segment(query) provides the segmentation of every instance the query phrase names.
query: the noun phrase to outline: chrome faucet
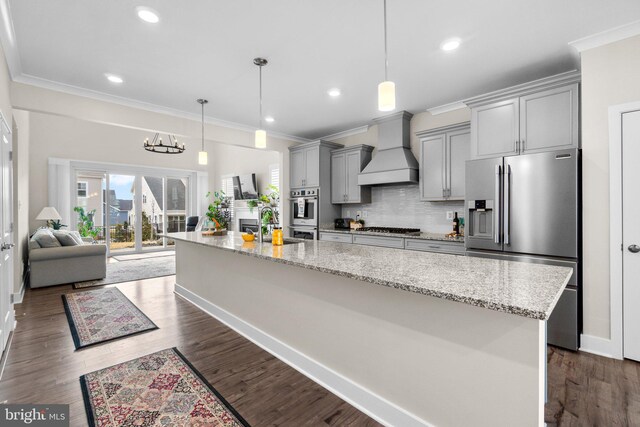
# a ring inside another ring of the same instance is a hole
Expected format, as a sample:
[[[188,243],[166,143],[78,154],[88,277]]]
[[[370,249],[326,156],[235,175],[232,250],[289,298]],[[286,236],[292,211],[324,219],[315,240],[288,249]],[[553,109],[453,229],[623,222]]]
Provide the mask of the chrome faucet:
[[[273,221],[273,217],[274,211],[272,207],[268,206],[264,206],[260,208],[259,208],[258,212],[259,220],[259,226],[258,241],[259,243],[263,243],[263,232],[262,221],[263,213],[267,210],[271,211],[272,213],[272,218],[271,222]]]

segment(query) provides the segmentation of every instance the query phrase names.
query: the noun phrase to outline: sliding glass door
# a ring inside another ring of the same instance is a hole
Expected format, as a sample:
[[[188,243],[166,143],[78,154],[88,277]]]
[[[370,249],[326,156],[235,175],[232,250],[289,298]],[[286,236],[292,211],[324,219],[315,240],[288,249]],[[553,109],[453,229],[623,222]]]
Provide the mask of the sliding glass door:
[[[128,173],[117,171],[98,171],[78,170],[74,184],[75,192],[76,227],[83,235],[90,235],[98,241],[107,245],[110,254],[120,254],[124,252],[135,252],[161,250],[173,245],[172,241],[159,237],[162,233],[185,231],[191,192],[189,176],[179,177],[159,174],[155,175]]]

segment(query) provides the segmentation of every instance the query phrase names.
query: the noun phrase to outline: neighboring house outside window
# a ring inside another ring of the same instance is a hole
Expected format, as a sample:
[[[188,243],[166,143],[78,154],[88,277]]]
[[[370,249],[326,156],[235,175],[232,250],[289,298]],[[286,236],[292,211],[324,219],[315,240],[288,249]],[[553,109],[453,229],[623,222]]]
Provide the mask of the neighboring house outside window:
[[[78,181],[77,184],[77,196],[80,197],[85,198],[87,197],[88,187],[88,183],[85,181]]]

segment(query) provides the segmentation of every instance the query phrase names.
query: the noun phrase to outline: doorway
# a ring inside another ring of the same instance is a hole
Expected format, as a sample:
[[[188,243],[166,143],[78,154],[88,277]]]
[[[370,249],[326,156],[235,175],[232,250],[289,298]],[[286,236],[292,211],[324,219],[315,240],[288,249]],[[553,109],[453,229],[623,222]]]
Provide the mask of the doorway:
[[[640,220],[640,188],[637,170],[640,163],[640,110],[622,113],[622,219],[623,239],[622,244],[623,292],[623,356],[640,362]]]
[[[0,176],[1,205],[0,220],[0,351],[4,351],[14,324],[14,312],[11,297],[13,292],[14,258],[13,207],[13,171],[12,148],[12,135],[11,128],[0,112],[0,162],[3,170]]]
[[[191,210],[191,177],[165,173],[158,171],[152,174],[123,170],[99,170],[82,168],[75,170],[74,187],[76,191],[72,208],[75,212],[75,223],[79,230],[85,224],[89,224],[92,235],[96,240],[107,245],[108,256],[173,249],[174,241],[159,236],[165,233],[186,231],[186,217]]]

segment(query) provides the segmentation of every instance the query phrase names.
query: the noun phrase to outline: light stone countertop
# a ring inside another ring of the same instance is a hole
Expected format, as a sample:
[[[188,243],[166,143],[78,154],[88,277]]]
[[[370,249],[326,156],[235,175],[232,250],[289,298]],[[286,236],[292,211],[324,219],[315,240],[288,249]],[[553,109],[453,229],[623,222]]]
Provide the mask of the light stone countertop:
[[[276,249],[269,243],[243,242],[241,233],[229,232],[227,236],[206,237],[197,232],[184,233],[170,233],[164,236],[172,239],[201,245],[337,275],[412,292],[464,303],[497,311],[540,320],[548,319],[572,273],[571,268],[462,256],[359,245],[349,245],[325,241],[310,240],[297,244],[285,245]]]
[[[372,235],[390,237],[399,237],[411,239],[425,240],[442,241],[464,243],[464,237],[450,238],[445,235],[440,233],[422,232],[418,235],[411,235],[394,233],[390,233],[366,231],[351,230],[330,228],[320,228],[318,232],[325,232],[346,234]]]

